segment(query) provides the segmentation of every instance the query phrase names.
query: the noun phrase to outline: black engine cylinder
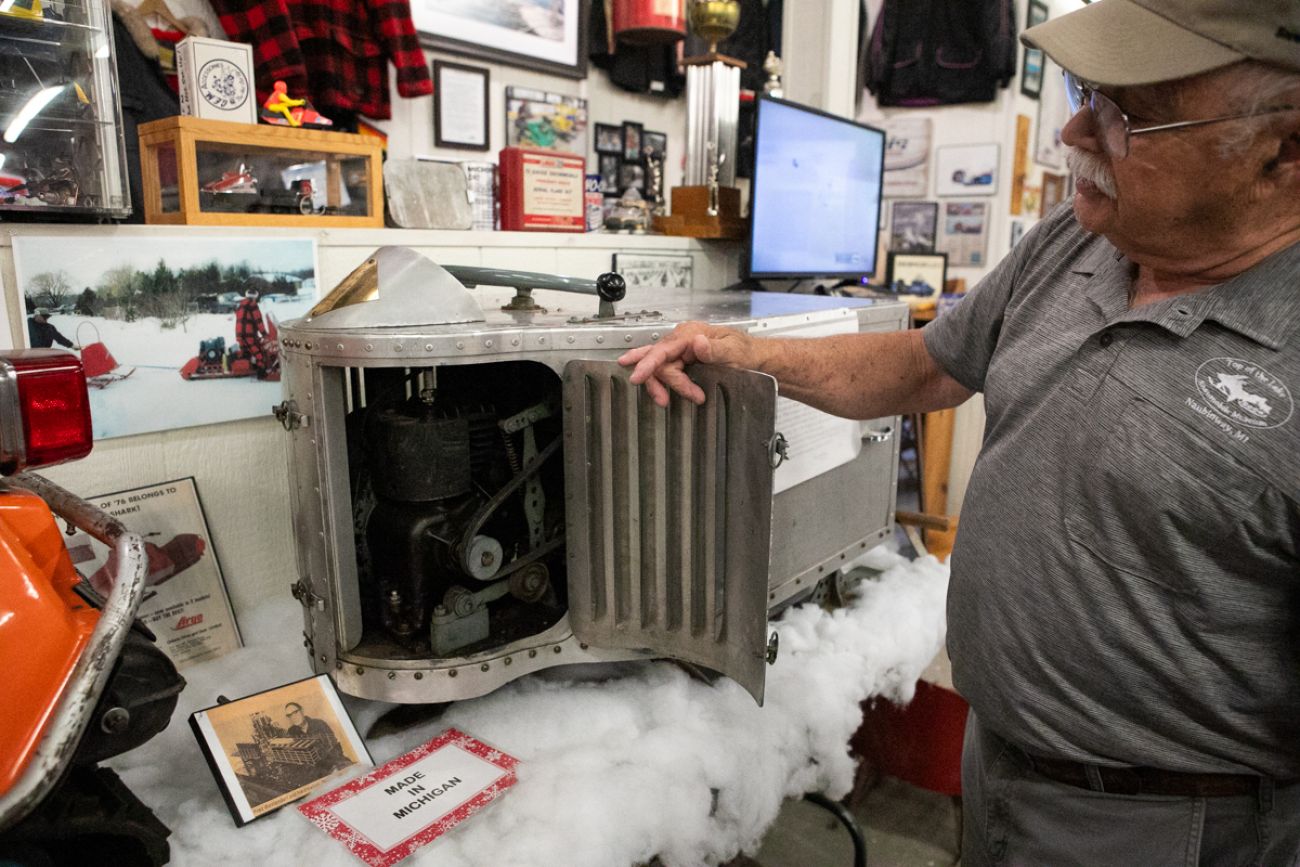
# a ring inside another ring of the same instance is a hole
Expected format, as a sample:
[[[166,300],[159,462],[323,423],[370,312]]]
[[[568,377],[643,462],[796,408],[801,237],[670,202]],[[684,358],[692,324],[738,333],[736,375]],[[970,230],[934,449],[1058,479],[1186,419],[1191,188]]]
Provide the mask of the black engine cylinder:
[[[381,499],[411,503],[436,501],[463,495],[471,489],[471,471],[469,425],[465,418],[438,418],[433,408],[417,399],[395,407],[376,408],[369,413],[366,435],[366,455],[374,490]]]

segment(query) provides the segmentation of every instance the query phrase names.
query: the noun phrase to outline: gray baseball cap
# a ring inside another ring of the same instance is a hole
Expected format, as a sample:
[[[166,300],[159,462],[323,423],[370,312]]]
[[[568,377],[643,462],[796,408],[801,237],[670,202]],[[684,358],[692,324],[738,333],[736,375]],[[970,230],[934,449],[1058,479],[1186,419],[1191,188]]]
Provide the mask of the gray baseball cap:
[[[1025,30],[1020,39],[1028,46],[1041,49],[1061,67],[1092,83],[1105,86],[1134,86],[1189,77],[1247,59],[1251,59],[1300,72],[1300,2],[1296,0],[1097,0],[1084,8]]]
[[[43,317],[47,318],[51,315],[51,311],[45,307],[39,307],[34,310],[34,315]]]

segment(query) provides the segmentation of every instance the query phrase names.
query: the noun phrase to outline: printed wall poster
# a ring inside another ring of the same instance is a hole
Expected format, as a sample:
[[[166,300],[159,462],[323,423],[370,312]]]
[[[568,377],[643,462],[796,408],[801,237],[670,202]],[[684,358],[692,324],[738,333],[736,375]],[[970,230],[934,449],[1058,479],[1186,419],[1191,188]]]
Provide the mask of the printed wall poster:
[[[13,241],[17,281],[26,304],[26,342],[33,347],[63,347],[79,353],[91,388],[90,397],[95,439],[101,439],[268,415],[270,406],[280,401],[278,323],[307,314],[318,296],[315,240],[308,238],[239,238],[196,235],[129,237],[16,236]]]
[[[237,825],[242,825],[306,796],[326,782],[359,767],[369,767],[374,764],[327,675],[319,675],[192,713],[189,722]]]
[[[510,86],[506,88],[507,127],[506,132],[506,146],[530,147],[570,152],[587,157],[588,102],[582,98],[526,88]]]
[[[413,0],[410,4],[412,19],[424,45],[439,50],[499,62],[578,79],[585,78],[587,63],[586,38],[587,3],[579,0]]]
[[[988,144],[947,146],[936,148],[936,190],[938,196],[990,196],[996,194],[999,162],[999,145],[995,143]]]
[[[948,254],[948,265],[958,267],[984,267],[987,263],[987,248],[989,203],[985,201],[968,201],[964,202],[945,202],[937,250]]]
[[[886,132],[886,147],[884,159],[883,196],[887,198],[921,198],[927,195],[932,123],[930,118],[894,117],[884,122],[883,126]]]
[[[89,498],[90,502],[144,538],[148,555],[148,592],[137,617],[157,635],[158,645],[179,669],[224,655],[242,644],[222,574],[193,478],[186,478]],[[96,591],[106,597],[111,590],[117,561],[114,551],[80,530],[65,540],[72,560]]]

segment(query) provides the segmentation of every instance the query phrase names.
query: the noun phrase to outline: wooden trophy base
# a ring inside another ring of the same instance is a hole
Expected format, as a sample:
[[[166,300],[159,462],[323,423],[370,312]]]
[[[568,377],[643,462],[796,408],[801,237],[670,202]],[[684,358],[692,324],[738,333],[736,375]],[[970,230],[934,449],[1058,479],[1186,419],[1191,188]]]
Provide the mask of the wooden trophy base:
[[[672,214],[654,218],[654,230],[665,235],[713,239],[744,239],[747,235],[747,223],[740,215],[740,190],[733,187],[718,187],[718,215],[708,215],[709,191],[708,186],[678,186],[671,190]]]

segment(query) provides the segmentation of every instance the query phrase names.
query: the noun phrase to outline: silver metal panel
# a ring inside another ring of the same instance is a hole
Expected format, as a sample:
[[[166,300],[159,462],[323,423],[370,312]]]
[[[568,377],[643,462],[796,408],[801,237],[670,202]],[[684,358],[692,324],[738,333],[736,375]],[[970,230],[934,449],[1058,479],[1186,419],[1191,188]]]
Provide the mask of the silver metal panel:
[[[703,407],[675,397],[668,410],[657,407],[644,390],[628,383],[629,370],[609,361],[573,361],[566,365],[563,385],[569,605],[574,634],[591,646],[643,650],[692,662],[730,676],[761,702],[764,693],[768,562],[770,545],[773,471],[767,458],[776,412],[776,380],[753,372],[698,367],[691,375],[707,395]]]
[[[384,187],[390,215],[398,227],[411,229],[468,230],[472,226],[473,218],[466,174],[459,163],[414,159],[389,159],[383,163]]]
[[[406,247],[389,246],[380,248],[360,267],[374,266],[377,270],[377,298],[340,307],[295,321],[317,328],[333,329],[376,328],[482,322],[485,316],[474,296],[447,271],[426,257]]]

